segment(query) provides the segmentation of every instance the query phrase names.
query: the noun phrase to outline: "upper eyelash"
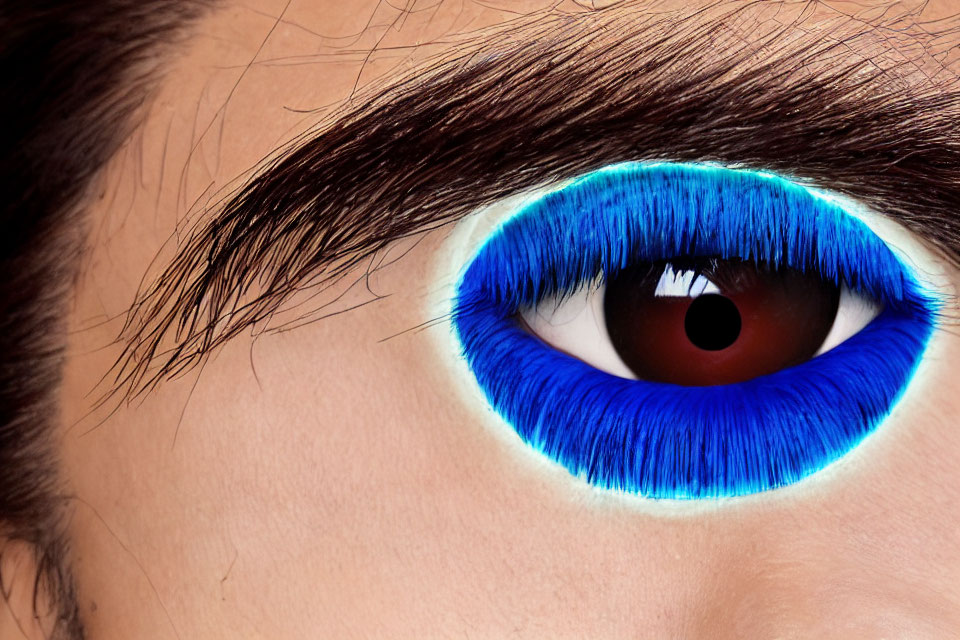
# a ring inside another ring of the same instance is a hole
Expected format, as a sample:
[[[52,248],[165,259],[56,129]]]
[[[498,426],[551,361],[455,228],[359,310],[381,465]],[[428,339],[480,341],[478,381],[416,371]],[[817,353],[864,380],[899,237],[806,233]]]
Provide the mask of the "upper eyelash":
[[[775,268],[783,264],[800,269],[815,268],[824,277],[890,304],[908,304],[904,293],[912,287],[907,282],[911,277],[893,253],[887,250],[875,260],[863,263],[864,268],[855,271],[850,268],[851,261],[835,261],[833,256],[817,254],[798,255],[795,241],[803,236],[809,223],[817,227],[808,233],[809,237],[831,237],[843,231],[861,239],[854,245],[861,246],[874,235],[866,226],[845,212],[836,204],[826,201],[819,216],[781,234],[786,240],[782,246],[768,246],[761,241],[762,234],[770,232],[770,224],[797,225],[798,221],[781,207],[775,219],[765,207],[777,203],[772,200],[754,204],[750,212],[753,217],[747,224],[727,218],[698,223],[696,217],[689,218],[687,227],[666,230],[670,237],[656,256],[643,247],[644,238],[625,238],[606,248],[608,252],[593,264],[583,264],[581,257],[573,256],[562,265],[556,264],[550,278],[521,280],[521,286],[508,292],[498,291],[496,295],[517,297],[511,303],[532,304],[548,296],[560,294],[591,280],[599,273],[608,275],[636,262],[637,256],[629,253],[639,247],[647,260],[667,259],[685,255],[695,246],[698,255],[748,259]],[[702,172],[706,175],[723,176],[730,184],[741,181],[763,184],[780,199],[810,198],[811,190],[769,173],[733,170],[710,165],[679,163],[623,163],[599,170],[526,204],[492,234],[487,244],[497,248],[490,240],[510,226],[526,218],[533,219],[548,210],[560,211],[566,207],[576,208],[577,202],[564,202],[583,185],[601,191],[617,188],[636,189],[637,183],[622,181],[623,172],[641,171],[648,182],[647,193],[670,193],[672,181],[690,172]],[[741,256],[733,247],[732,233],[738,233],[751,242],[750,256]],[[698,227],[713,229],[718,236],[714,239],[696,238]],[[699,210],[714,216],[719,209],[706,206]],[[724,242],[724,250],[714,250],[713,240]],[[567,230],[571,240],[583,235]],[[488,259],[509,263],[502,255]],[[634,228],[624,228],[623,232],[638,233]],[[654,234],[662,233],[663,229],[651,229]],[[565,221],[575,226],[576,219]],[[561,224],[555,219],[547,224]]]

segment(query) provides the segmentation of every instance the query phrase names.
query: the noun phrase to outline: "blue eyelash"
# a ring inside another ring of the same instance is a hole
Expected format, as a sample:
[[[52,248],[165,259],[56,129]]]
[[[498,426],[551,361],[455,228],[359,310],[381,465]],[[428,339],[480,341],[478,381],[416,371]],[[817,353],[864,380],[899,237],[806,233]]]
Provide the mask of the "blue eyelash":
[[[457,288],[453,318],[462,353],[491,406],[535,449],[595,485],[656,498],[701,498],[742,495],[790,484],[816,472],[849,451],[886,416],[910,380],[934,328],[938,305],[882,240],[834,202],[802,186],[770,174],[697,165],[629,163],[597,171],[526,205],[489,237],[466,268]],[[565,295],[601,277],[608,278],[637,263],[667,260],[681,256],[715,256],[812,271],[878,301],[884,309],[866,328],[833,349],[800,365],[732,385],[689,387],[620,378],[553,349],[519,327],[515,315],[552,295]]]

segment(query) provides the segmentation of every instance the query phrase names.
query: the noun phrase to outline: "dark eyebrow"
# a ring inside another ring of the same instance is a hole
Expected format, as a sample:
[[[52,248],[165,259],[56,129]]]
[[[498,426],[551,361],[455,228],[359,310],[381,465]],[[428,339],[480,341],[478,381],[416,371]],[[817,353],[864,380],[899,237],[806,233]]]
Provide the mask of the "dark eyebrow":
[[[652,14],[621,9],[586,15],[553,15],[501,32],[457,57],[435,61],[417,74],[376,93],[264,163],[260,172],[203,219],[154,281],[140,291],[121,336],[126,349],[114,369],[113,385],[135,395],[198,364],[216,347],[268,317],[296,291],[341,277],[395,240],[454,221],[482,205],[530,187],[626,160],[707,161],[774,171],[845,193],[896,219],[960,265],[960,141],[957,134],[960,94],[946,64],[914,57],[898,52],[908,31],[898,22],[868,25],[854,19],[836,21],[830,29],[804,25],[804,15],[784,25],[773,3],[756,3],[717,16]],[[914,42],[953,42],[956,27],[928,28]]]

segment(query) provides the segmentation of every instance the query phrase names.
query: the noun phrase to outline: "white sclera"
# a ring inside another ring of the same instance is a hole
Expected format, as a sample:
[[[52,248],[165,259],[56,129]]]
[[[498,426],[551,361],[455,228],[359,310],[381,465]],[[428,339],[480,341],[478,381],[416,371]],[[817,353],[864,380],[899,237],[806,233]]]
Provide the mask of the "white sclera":
[[[880,313],[881,309],[876,302],[862,295],[852,291],[846,286],[841,287],[838,309],[833,324],[827,336],[815,355],[819,355],[832,349],[859,332]]]
[[[522,310],[521,316],[531,332],[555,349],[564,352],[608,373],[630,379],[637,378],[617,354],[607,331],[603,306],[604,286],[589,286],[559,301],[555,296],[543,301],[535,308]]]

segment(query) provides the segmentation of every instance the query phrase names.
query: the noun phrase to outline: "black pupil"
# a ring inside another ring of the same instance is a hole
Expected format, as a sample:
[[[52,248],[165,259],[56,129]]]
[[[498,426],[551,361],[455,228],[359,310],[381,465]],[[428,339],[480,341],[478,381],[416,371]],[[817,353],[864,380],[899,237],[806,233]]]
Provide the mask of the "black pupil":
[[[730,298],[716,294],[705,294],[697,297],[692,301],[685,315],[684,325],[687,336],[693,344],[703,350],[717,351],[727,348],[735,342],[741,332],[741,316],[735,304]]]

